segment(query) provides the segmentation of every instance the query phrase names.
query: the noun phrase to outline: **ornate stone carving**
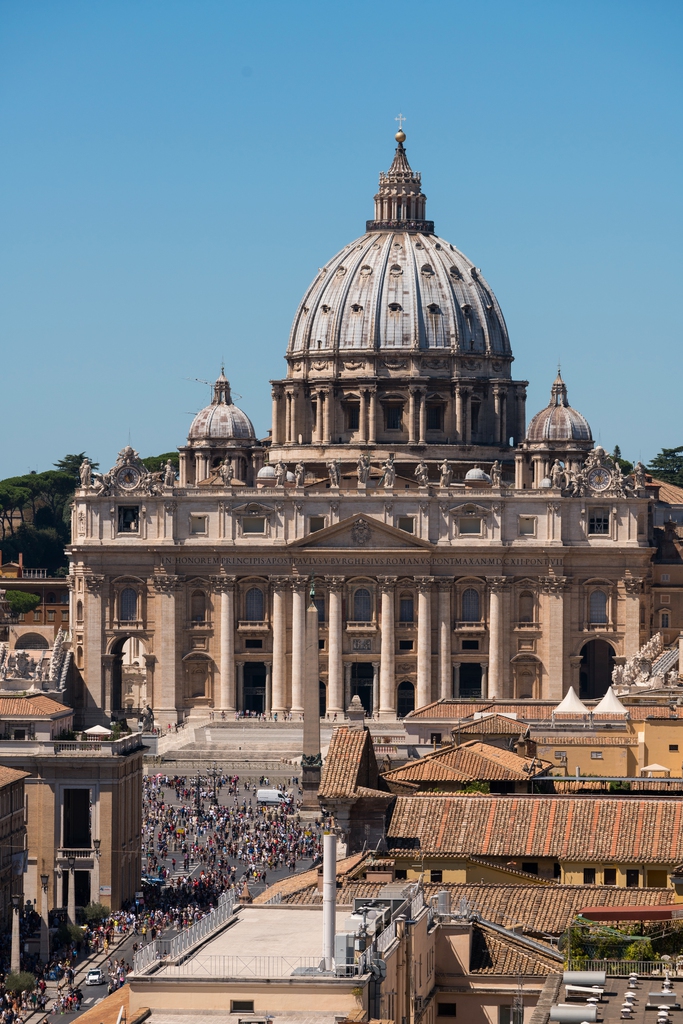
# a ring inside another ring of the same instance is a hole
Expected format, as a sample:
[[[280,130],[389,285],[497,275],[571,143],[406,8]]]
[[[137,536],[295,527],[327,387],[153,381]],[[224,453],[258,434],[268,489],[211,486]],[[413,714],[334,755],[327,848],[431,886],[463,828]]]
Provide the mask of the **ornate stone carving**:
[[[292,578],[291,576],[273,575],[269,577],[269,581],[274,590],[280,591],[288,587]]]
[[[223,593],[228,592],[233,589],[237,580],[237,576],[220,574],[208,577],[213,588],[216,593]]]
[[[330,592],[339,592],[345,584],[345,577],[341,576],[325,576],[324,581],[327,587]]]
[[[420,487],[427,487],[429,483],[428,464],[422,459],[416,466],[414,471],[414,475],[417,480]]]
[[[641,593],[642,577],[626,576],[622,580],[622,582],[628,595],[637,595]]]
[[[425,576],[415,576],[414,580],[417,588],[420,593],[430,593],[433,585],[435,581],[435,577]]]
[[[296,576],[289,578],[290,586],[292,591],[295,592],[305,593],[308,589],[310,582],[310,578],[307,576]]]
[[[437,578],[436,583],[438,590],[444,592],[451,592],[453,585],[453,581],[449,579],[445,579]]]
[[[385,593],[392,592],[398,579],[398,576],[378,576],[377,580],[380,592]]]
[[[85,586],[88,591],[95,594],[99,593],[101,590],[105,580],[105,576],[101,574],[97,574],[90,572],[86,572],[83,577]]]
[[[306,471],[304,463],[300,461],[296,463],[294,474],[295,480],[295,484],[297,488],[302,488],[304,487]]]
[[[381,364],[382,366],[392,370],[396,370],[403,369],[407,368],[407,359],[398,359],[384,358]]]
[[[364,360],[344,360],[344,368],[348,370],[354,371],[364,369],[366,364]]]
[[[86,532],[86,517],[85,512],[82,510],[77,513],[77,531],[79,536],[85,536]]]
[[[312,368],[318,371],[323,371],[328,369],[329,365],[328,360],[312,360]]]
[[[165,573],[158,573],[149,581],[157,593],[169,595],[181,586],[184,579],[184,576]]]
[[[501,464],[497,459],[492,465],[490,474],[493,487],[498,488],[501,486],[502,474]]]
[[[178,504],[176,501],[164,501],[164,510],[167,514],[172,515],[177,510]]]
[[[548,575],[538,577],[540,589],[545,593],[554,594],[562,593],[570,582],[569,577],[563,576]]]
[[[94,486],[96,493],[101,496],[120,495],[158,495],[161,489],[164,473],[151,473],[144,465],[137,451],[129,445],[119,452],[115,465],[107,472],[96,477]]]
[[[508,588],[511,581],[508,577],[500,576],[492,576],[487,578],[486,582],[490,590],[494,592],[501,592]]]
[[[369,456],[365,454],[361,454],[357,461],[357,470],[358,484],[361,486],[366,486],[370,475],[370,463]]]
[[[85,457],[80,465],[79,470],[80,484],[82,489],[89,490],[92,485],[92,474],[93,472],[91,463],[87,457]]]
[[[440,488],[447,488],[451,485],[453,472],[451,463],[447,460],[444,460],[439,467],[440,471]]]
[[[558,514],[561,510],[561,503],[557,502],[547,502],[547,510],[549,514]]]
[[[353,543],[361,546],[369,542],[371,535],[371,529],[367,520],[361,518],[356,521],[351,528],[351,536]]]
[[[315,754],[302,754],[301,761],[301,765],[302,769],[311,768],[322,768],[323,763],[321,753],[317,753]]]
[[[396,473],[393,454],[390,454],[388,459],[384,463],[382,469],[382,474],[378,484],[378,487],[382,485],[387,489],[393,489],[395,482]]]
[[[340,481],[340,462],[336,461],[331,461],[327,463],[327,467],[330,483],[332,487],[339,487]]]
[[[329,508],[331,513],[336,514],[339,510],[339,502],[334,501],[336,502],[330,502]]]

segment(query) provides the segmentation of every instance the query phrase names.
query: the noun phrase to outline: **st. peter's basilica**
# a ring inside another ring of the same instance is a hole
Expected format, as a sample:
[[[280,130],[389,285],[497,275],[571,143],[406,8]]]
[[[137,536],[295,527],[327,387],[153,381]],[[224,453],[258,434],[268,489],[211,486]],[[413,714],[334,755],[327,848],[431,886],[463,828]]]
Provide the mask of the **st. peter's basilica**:
[[[192,708],[299,713],[302,709],[305,607],[312,581],[319,615],[321,709],[340,717],[356,693],[369,713],[389,720],[441,697],[561,698],[571,684],[586,698],[604,694],[614,666],[632,657],[647,636],[642,597],[650,574],[650,507],[640,465],[629,479],[593,440],[590,425],[568,402],[567,387],[558,372],[546,407],[526,422],[526,381],[513,379],[511,347],[502,311],[482,272],[427,221],[420,174],[410,169],[401,130],[392,165],[380,178],[374,213],[364,232],[322,267],[297,308],[286,353],[287,376],[272,382],[272,431],[259,440],[247,415],[234,404],[224,372],[216,379],[212,404],[198,413],[179,452],[179,473],[170,462],[162,474],[150,474],[130,447],[123,449],[114,468],[100,476],[84,463],[73,512],[71,571],[74,658],[82,682],[77,700],[87,723],[150,703],[158,723],[174,723]],[[135,694],[123,666],[134,660],[140,672]]]

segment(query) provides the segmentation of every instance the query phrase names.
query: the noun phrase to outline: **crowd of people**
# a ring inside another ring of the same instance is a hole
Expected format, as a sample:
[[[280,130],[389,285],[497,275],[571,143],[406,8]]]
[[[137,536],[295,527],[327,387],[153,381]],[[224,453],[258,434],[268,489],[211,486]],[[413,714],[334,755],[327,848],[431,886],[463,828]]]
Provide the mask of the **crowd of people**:
[[[36,953],[22,955],[22,969],[36,974],[36,989],[16,995],[0,984],[0,1024],[22,1024],[27,1015],[42,1010],[49,1017],[79,1011],[84,996],[74,974],[81,957],[101,953],[108,957],[102,965],[109,993],[124,984],[132,965],[124,958],[114,959],[110,955],[124,937],[134,939],[128,955],[131,960],[139,947],[163,936],[170,937],[210,913],[223,893],[232,892],[243,900],[251,899],[256,890],[266,885],[273,872],[296,871],[302,861],[316,860],[321,850],[321,824],[302,823],[298,811],[300,793],[298,777],[292,777],[275,787],[282,797],[274,804],[258,803],[257,788],[270,785],[268,778],[242,780],[217,770],[200,778],[160,774],[143,779],[143,898],[102,920],[87,924],[46,964],[41,964]],[[28,905],[22,918],[22,944],[40,929],[40,918]],[[6,942],[4,970],[9,968],[9,948]],[[56,992],[47,993],[48,983],[56,984]]]

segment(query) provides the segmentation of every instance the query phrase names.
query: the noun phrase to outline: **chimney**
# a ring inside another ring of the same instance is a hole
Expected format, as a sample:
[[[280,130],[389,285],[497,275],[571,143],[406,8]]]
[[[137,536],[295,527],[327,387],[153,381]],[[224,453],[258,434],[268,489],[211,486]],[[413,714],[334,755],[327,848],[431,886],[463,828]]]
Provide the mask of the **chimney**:
[[[324,834],[323,839],[323,958],[326,972],[334,969],[334,957],[336,922],[336,849],[337,839],[335,834]]]
[[[18,558],[19,569],[18,574],[18,578],[23,578],[23,553],[19,551]]]

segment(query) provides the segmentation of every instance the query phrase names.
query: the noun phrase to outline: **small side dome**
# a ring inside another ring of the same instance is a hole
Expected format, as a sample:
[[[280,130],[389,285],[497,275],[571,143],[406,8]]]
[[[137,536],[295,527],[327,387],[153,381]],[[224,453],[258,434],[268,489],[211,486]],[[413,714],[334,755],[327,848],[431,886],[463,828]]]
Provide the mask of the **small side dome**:
[[[552,486],[552,482],[550,478],[549,477],[545,477],[541,480],[540,487],[543,488],[551,488]]]
[[[275,470],[273,466],[266,464],[259,470],[257,476],[257,480],[274,480],[276,476]]]
[[[567,388],[559,372],[551,390],[551,397],[549,405],[534,416],[529,423],[525,441],[533,443],[543,443],[559,441],[592,443],[591,429],[586,419],[568,404]]]
[[[188,441],[255,441],[255,432],[249,417],[232,402],[230,385],[222,370],[214,386],[214,396],[210,405],[200,411],[192,422],[188,436]]]
[[[475,466],[466,473],[465,478],[465,483],[477,483],[490,485],[492,481],[491,477],[479,467]]]

